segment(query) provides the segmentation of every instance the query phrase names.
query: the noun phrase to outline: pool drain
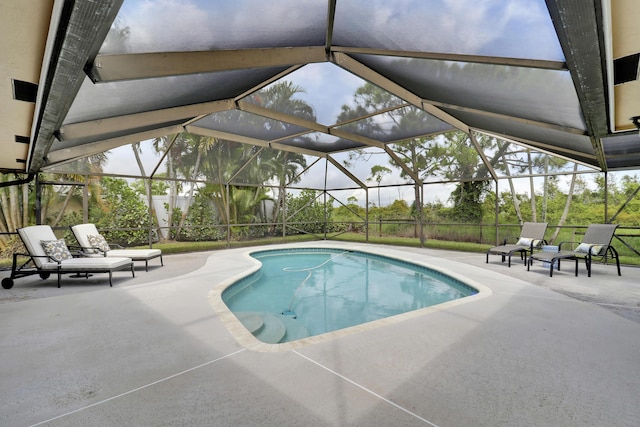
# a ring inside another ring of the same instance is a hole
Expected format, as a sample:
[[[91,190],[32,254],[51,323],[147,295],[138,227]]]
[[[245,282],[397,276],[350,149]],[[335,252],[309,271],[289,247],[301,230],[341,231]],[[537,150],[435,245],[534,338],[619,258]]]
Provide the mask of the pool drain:
[[[297,315],[294,311],[290,310],[286,310],[281,313],[282,315],[287,317],[291,317],[294,319],[298,318],[297,317]]]

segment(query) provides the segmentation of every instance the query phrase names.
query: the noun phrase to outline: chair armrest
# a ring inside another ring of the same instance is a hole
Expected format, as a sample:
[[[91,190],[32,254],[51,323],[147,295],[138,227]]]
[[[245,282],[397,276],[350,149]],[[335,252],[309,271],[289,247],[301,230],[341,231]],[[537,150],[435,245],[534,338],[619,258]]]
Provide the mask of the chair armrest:
[[[33,256],[27,253],[14,253],[13,255],[14,259],[18,257],[18,256],[31,257]]]
[[[546,240],[542,239],[535,239],[531,241],[530,248],[529,248],[531,253],[533,253],[534,249],[541,249],[542,247],[543,246],[548,244]]]
[[[69,245],[67,246],[69,250],[74,250],[78,251],[85,250],[91,250],[96,249],[98,248],[91,247],[87,247],[79,245]]]
[[[606,257],[608,252],[610,252],[613,258],[617,258],[618,256],[617,250],[611,245],[599,245],[595,244],[591,246],[590,245],[589,252],[590,256],[595,257]],[[599,246],[601,247],[599,252],[602,254],[593,254],[592,251],[593,246]]]
[[[59,266],[61,263],[61,261],[59,261],[52,257],[48,255],[28,255],[32,258],[45,258],[51,262],[54,262],[58,264]]]
[[[69,245],[68,247],[72,253],[72,255],[76,255],[79,257],[86,257],[90,255],[92,250],[94,254],[103,253],[105,257],[106,255],[103,250],[97,247],[89,246],[89,247],[78,245]],[[72,247],[75,251],[71,251]]]

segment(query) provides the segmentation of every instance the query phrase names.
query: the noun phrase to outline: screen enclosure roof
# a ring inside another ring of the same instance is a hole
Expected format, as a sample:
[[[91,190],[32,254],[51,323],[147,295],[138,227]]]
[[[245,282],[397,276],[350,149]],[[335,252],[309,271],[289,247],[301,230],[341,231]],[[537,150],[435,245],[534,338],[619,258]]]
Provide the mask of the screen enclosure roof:
[[[471,136],[478,132],[603,171],[640,168],[640,83],[638,79],[640,2],[632,0],[431,0],[419,1],[353,0],[240,0],[234,1],[176,0],[16,0],[3,3],[1,48],[3,52],[0,127],[0,171],[33,173],[129,144],[183,131],[320,157],[361,148],[383,148],[403,140],[459,130]],[[301,112],[263,95],[283,81],[301,90],[295,94],[313,109]],[[385,95],[386,103],[362,107],[354,104],[355,92],[366,84]],[[409,111],[415,119],[409,123],[394,122],[394,117]]]

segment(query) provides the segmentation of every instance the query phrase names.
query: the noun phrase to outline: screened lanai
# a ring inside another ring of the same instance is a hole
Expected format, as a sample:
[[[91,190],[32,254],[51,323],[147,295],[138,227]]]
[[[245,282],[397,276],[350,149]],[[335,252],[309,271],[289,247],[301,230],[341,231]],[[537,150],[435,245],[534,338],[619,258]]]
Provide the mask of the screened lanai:
[[[10,3],[3,14],[3,49],[11,60],[1,70],[11,87],[3,89],[1,170],[22,183],[42,173],[187,181],[181,191],[202,189],[206,184],[266,186],[275,199],[280,188],[320,190],[341,204],[380,205],[398,199],[426,202],[447,200],[456,183],[488,181],[496,195],[520,182],[534,192],[528,180],[543,180],[551,176],[608,175],[640,169],[638,56],[640,40],[635,29],[640,7],[632,0],[532,0],[387,2],[363,0],[259,1],[138,0],[34,1]],[[223,141],[229,150],[254,150],[240,163],[207,175],[197,161],[197,151],[215,150]],[[287,168],[286,153],[304,161],[285,179],[255,177],[249,173],[268,157]],[[412,163],[406,147],[414,142],[427,146],[425,164]],[[476,161],[471,167],[453,167],[452,154],[473,153]],[[187,153],[178,135],[197,135],[204,145]],[[173,176],[166,173],[176,159],[186,161]],[[389,167],[383,174],[372,174],[373,166]],[[98,170],[92,162],[96,155],[105,157]]]
[[[21,29],[20,22],[30,16],[39,34],[6,30],[5,49],[15,57],[31,56],[31,76],[6,66],[2,73],[13,82],[12,105],[33,104],[32,126],[15,133],[29,141],[11,158],[4,157],[2,170],[31,173],[124,145],[186,130],[225,139],[324,156],[354,148],[385,147],[397,141],[459,129],[474,139],[472,130],[570,159],[602,171],[639,167],[637,124],[640,107],[632,101],[637,90],[638,41],[632,25],[639,9],[633,1],[550,1],[440,2],[374,2],[354,0],[294,2],[279,1],[268,4],[249,0],[234,2],[105,0],[101,1],[31,1],[10,5],[4,19],[13,22],[7,29]],[[302,87],[314,112],[306,115],[293,114],[254,95],[283,79]],[[384,109],[365,108],[340,117],[341,108],[366,81],[390,97]],[[367,123],[384,122],[396,109],[418,108],[424,116],[419,127],[400,126],[374,133]],[[31,52],[11,47],[24,37],[23,46],[38,48]]]

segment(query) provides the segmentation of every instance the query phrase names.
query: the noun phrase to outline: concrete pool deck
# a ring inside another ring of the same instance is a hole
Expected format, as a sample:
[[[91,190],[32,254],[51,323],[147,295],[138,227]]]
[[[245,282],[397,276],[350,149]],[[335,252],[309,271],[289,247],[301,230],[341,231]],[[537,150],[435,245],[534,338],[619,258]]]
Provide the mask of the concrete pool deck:
[[[211,290],[250,269],[252,262],[243,255],[251,248],[165,256],[165,267],[150,265],[148,274],[138,266],[135,278],[115,272],[111,289],[105,274],[86,279],[66,279],[59,290],[54,279],[43,281],[36,276],[17,279],[13,290],[0,290],[0,400],[0,426],[127,425],[310,425],[553,426],[636,426],[640,421],[640,269],[622,266],[622,277],[618,277],[614,266],[596,264],[589,279],[582,263],[578,278],[568,263],[551,278],[538,262],[527,272],[525,266],[515,261],[510,269],[494,255],[486,265],[484,254],[347,243],[346,246],[437,265],[487,286],[492,291],[486,297],[350,334],[281,351],[255,351],[238,343],[210,302]],[[265,248],[310,246],[306,244],[271,245]],[[320,241],[313,246],[342,245]]]

